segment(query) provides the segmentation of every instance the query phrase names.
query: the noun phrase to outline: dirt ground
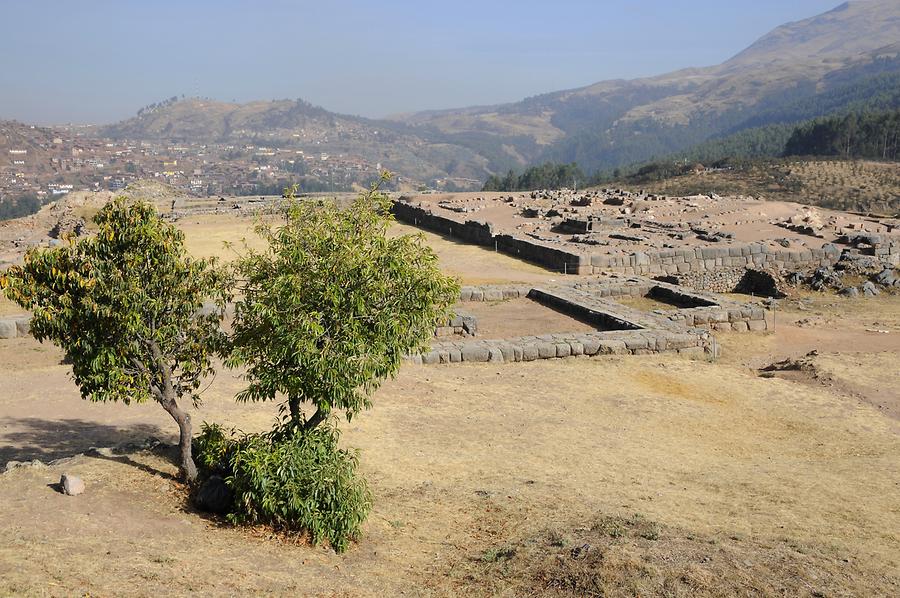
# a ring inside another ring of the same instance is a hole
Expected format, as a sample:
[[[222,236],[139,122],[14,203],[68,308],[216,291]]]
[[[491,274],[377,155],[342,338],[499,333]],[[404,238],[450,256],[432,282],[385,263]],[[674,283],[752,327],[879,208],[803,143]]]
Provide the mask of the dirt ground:
[[[462,283],[472,285],[523,282],[541,282],[556,279],[560,277],[537,266],[485,248],[460,242],[452,238],[421,230],[406,224],[396,223],[392,226],[391,234],[422,234],[438,256],[442,267],[447,273],[458,277]],[[203,257],[216,256],[226,260],[233,259],[245,238],[250,247],[259,248],[262,242],[253,230],[254,221],[245,217],[209,215],[184,218],[177,225],[185,232],[187,248],[195,255]],[[223,249],[225,243],[235,244],[234,249]]]
[[[596,327],[590,325],[561,312],[552,309],[527,298],[489,302],[470,302],[460,306],[467,312],[477,317],[478,323],[478,337],[486,339],[501,339],[558,332],[563,333],[590,332],[597,331]]]
[[[732,595],[900,595],[900,373],[900,296],[853,300],[809,294],[780,304],[772,334],[721,334],[722,356],[716,361],[683,359],[676,356],[577,358],[514,364],[409,365],[377,392],[373,409],[342,425],[344,445],[360,449],[361,466],[376,498],[361,541],[342,556],[258,529],[237,528],[195,512],[186,504],[169,451],[77,456],[54,464],[18,467],[0,476],[0,595],[194,595],[289,594],[309,596]],[[57,349],[26,338],[0,342],[0,462],[61,459],[89,449],[156,437],[172,443],[177,428],[157,405],[102,405],[81,400]],[[237,405],[232,398],[242,385],[238,374],[223,369],[204,391],[205,404],[193,414],[195,425],[212,420],[247,431],[266,428],[275,416],[275,405]],[[470,280],[504,278],[504,256],[430,237],[444,261]],[[758,369],[780,359],[802,357],[816,349],[809,375],[762,377]],[[88,487],[84,495],[68,498],[52,488],[64,471],[83,477]],[[217,239],[199,226],[187,235],[197,252]],[[539,275],[521,264],[506,279]],[[482,309],[515,309],[511,301]]]

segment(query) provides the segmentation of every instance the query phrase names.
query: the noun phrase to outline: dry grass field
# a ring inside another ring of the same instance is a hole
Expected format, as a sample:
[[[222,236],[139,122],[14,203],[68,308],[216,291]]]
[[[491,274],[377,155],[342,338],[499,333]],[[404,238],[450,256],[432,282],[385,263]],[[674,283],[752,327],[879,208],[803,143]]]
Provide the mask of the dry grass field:
[[[900,164],[857,160],[793,160],[789,161],[757,164],[748,170],[734,171],[722,171],[673,177],[662,181],[636,185],[651,192],[675,196],[712,193],[723,195],[746,195],[761,196],[769,200],[792,201],[835,209],[893,215],[900,213]]]
[[[581,358],[500,365],[406,366],[376,394],[373,408],[343,426],[342,443],[361,450],[361,465],[375,495],[375,505],[360,542],[343,555],[259,528],[234,528],[221,520],[195,513],[186,502],[168,449],[75,456],[49,466],[21,467],[0,475],[0,595],[69,596],[157,595],[450,596],[867,596],[900,594],[900,377],[900,295],[853,301],[804,293],[778,308],[775,333],[721,335],[722,357],[714,361],[664,356]],[[81,401],[57,349],[27,338],[0,342],[0,461],[65,458],[91,448],[156,437],[173,442],[175,426],[157,405],[100,405]],[[445,266],[468,282],[542,280],[552,275],[488,251],[426,234]],[[194,422],[215,421],[248,431],[266,428],[276,414],[272,405],[237,405],[232,398],[241,385],[239,373],[221,370],[204,393],[205,404],[193,413]],[[182,220],[191,249],[198,254],[217,254],[220,241],[241,236],[247,221],[211,218]],[[760,376],[759,368],[781,359],[801,357],[815,348],[807,369]],[[84,477],[86,494],[68,498],[51,488],[63,471]],[[511,314],[521,307],[508,302],[479,308]],[[517,325],[560,326],[549,316]]]

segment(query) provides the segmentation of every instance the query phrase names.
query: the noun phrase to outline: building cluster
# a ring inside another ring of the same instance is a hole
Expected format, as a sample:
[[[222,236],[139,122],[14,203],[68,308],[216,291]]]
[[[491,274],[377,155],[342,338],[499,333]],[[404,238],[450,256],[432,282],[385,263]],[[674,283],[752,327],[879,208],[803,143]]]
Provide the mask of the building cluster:
[[[236,144],[232,143],[213,144],[182,142],[113,140],[95,137],[83,128],[69,127],[52,130],[13,123],[0,123],[0,199],[30,196],[45,200],[73,191],[90,190],[119,191],[136,179],[154,179],[196,196],[268,194],[279,193],[287,185],[297,183],[311,191],[339,191],[370,183],[383,166],[348,153],[321,152],[313,142],[310,148],[303,148],[301,138],[286,147],[255,143]]]

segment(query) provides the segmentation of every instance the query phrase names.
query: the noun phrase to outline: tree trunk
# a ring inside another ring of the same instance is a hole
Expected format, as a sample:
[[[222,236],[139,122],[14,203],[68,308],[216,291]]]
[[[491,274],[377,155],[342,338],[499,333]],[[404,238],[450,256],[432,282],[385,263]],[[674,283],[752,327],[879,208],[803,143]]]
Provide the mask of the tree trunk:
[[[180,459],[180,470],[184,481],[191,483],[197,479],[198,472],[194,461],[192,457],[192,427],[190,415],[179,407],[174,397],[163,397],[161,403],[163,407],[172,417],[178,425],[180,433],[179,443]]]
[[[301,402],[299,397],[295,396],[291,396],[288,400],[289,407],[291,418],[291,422],[294,427],[299,426],[301,419],[302,415],[300,406]]]
[[[172,378],[172,370],[163,355],[160,348],[156,342],[151,340],[147,344],[153,356],[154,367],[161,378],[162,388],[156,387],[154,393],[162,407],[169,413],[178,425],[180,434],[179,442],[180,458],[180,467],[182,478],[189,483],[193,483],[197,478],[198,472],[192,456],[192,429],[190,416],[178,406],[176,399],[176,393]]]
[[[307,431],[314,429],[317,426],[324,420],[325,416],[321,409],[317,409],[317,411],[305,422],[304,426],[304,430]]]

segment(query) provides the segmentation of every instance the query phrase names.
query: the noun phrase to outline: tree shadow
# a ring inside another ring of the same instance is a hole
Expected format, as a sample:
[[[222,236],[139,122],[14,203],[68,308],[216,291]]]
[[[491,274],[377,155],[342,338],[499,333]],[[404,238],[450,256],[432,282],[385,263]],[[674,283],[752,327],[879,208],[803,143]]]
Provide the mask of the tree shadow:
[[[83,453],[94,447],[114,447],[130,443],[142,443],[150,437],[166,439],[169,435],[156,425],[139,423],[122,426],[115,426],[79,419],[6,418],[0,421],[0,468],[10,461],[28,461],[37,459],[46,462]],[[167,475],[137,462],[122,454],[103,455],[95,452],[91,456],[130,464],[160,475]]]
[[[129,465],[146,473],[164,478],[171,481],[180,481],[180,478],[168,472],[164,472],[149,465],[135,460],[128,453],[115,453],[111,455],[107,455],[95,452],[90,452],[86,455],[93,458]],[[147,449],[154,453],[163,455],[174,464],[178,463],[177,447],[170,445],[156,445]]]

